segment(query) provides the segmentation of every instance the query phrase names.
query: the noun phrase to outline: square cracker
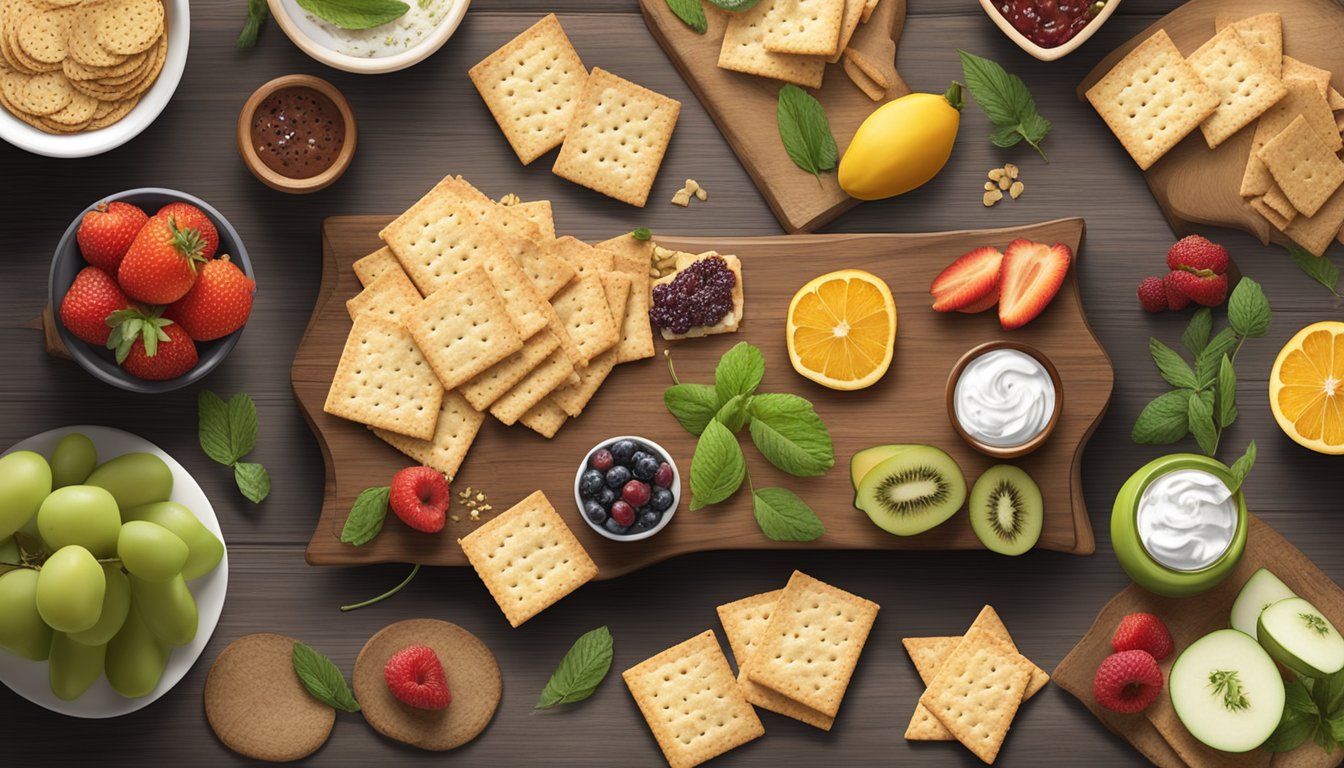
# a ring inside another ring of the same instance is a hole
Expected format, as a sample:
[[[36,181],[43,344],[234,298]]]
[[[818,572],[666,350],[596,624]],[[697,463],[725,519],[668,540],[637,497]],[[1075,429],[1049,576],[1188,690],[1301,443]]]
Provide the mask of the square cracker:
[[[838,63],[845,51],[861,20],[866,0],[845,0],[838,42],[836,52],[828,59],[828,63]]]
[[[407,456],[423,465],[431,467],[442,473],[451,481],[465,458],[484,420],[484,415],[474,410],[461,395],[453,391],[446,391],[443,397],[433,436],[427,440],[412,438],[377,428],[373,429],[374,434]]]
[[[1184,58],[1164,30],[1160,30],[1129,53],[1085,94],[1087,98],[1141,169],[1147,170],[1218,108],[1221,100]]]
[[[403,315],[419,304],[422,298],[418,291],[402,269],[394,263],[393,267],[382,272],[378,278],[367,285],[364,290],[346,302],[347,310],[352,320],[363,314],[367,314],[400,323]]]
[[[595,358],[585,367],[577,371],[580,380],[563,385],[551,393],[548,399],[557,405],[568,415],[577,419],[608,377],[616,364],[615,350],[610,350]]]
[[[1007,644],[982,629],[972,629],[945,663],[937,676],[920,698],[920,702],[964,745],[986,763],[994,762],[1023,698],[1031,673],[1030,664]]]
[[[1257,151],[1257,157],[1264,163],[1279,186],[1298,212],[1307,217],[1314,216],[1319,209],[1344,182],[1344,164],[1300,114],[1283,132],[1271,139]]]
[[[513,627],[517,627],[593,578],[599,572],[596,565],[542,491],[538,490],[458,541],[463,551]]]
[[[1321,208],[1311,218],[1299,214],[1284,230],[1285,234],[1297,244],[1317,256],[1322,256],[1332,240],[1339,235],[1344,224],[1344,186],[1341,186]]]
[[[748,678],[828,716],[835,717],[878,612],[877,604],[795,571],[774,609],[757,648],[745,667]]]
[[[1267,203],[1263,197],[1256,197],[1248,201],[1251,207],[1277,229],[1283,232],[1296,217],[1296,211],[1292,217],[1287,217],[1282,214],[1276,209]]]
[[[359,259],[352,263],[352,268],[361,284],[366,287],[388,270],[394,267],[401,271],[401,266],[392,252],[386,245]]]
[[[458,205],[437,186],[380,231],[379,236],[387,245],[422,295],[428,296],[454,278],[483,264],[492,255],[502,252],[502,245],[490,231],[478,226],[476,217],[470,210]]]
[[[1277,184],[1272,184],[1270,188],[1260,199],[1287,221],[1295,218],[1298,213],[1291,201]]]
[[[615,256],[615,269],[631,277],[631,289],[626,312],[621,329],[621,341],[615,346],[617,364],[652,357],[655,353],[652,330],[648,315],[651,302],[649,268],[653,241],[640,241],[630,235],[623,235],[597,244],[598,248],[612,252]]]
[[[519,419],[520,423],[548,439],[552,438],[569,418],[562,408],[548,397],[542,400]]]
[[[596,275],[590,275],[573,283],[553,298],[552,305],[564,328],[573,340],[584,360],[589,361],[613,346],[619,339],[619,330],[612,315],[600,277]]]
[[[491,282],[501,298],[510,319],[523,339],[529,339],[547,326],[549,315],[545,308],[546,299],[523,270],[514,257],[506,253],[496,253],[486,260],[483,267]]]
[[[1199,125],[1209,148],[1215,148],[1265,112],[1286,95],[1287,91],[1281,80],[1267,69],[1233,26],[1218,33],[1189,57],[1188,62],[1221,101],[1214,112]]]
[[[764,729],[754,710],[738,689],[727,661],[712,630],[707,630],[624,671],[622,676],[671,768],[691,768],[764,735]]]
[[[595,247],[568,235],[558,239],[555,244],[556,253],[574,268],[580,278],[590,275],[613,271],[615,267],[615,257],[612,252]]]
[[[681,108],[680,102],[595,67],[589,77],[573,113],[565,138],[552,170],[561,177],[637,207],[644,206],[672,136]]]
[[[750,596],[718,606],[716,610],[728,640],[736,665],[740,668],[744,666],[752,654],[761,635],[768,624],[774,606],[782,594],[782,588]]]
[[[765,36],[782,20],[775,7],[784,5],[785,0],[761,0],[755,6],[746,11],[731,14],[726,26],[717,64],[719,68],[783,81],[810,88],[819,88],[823,81],[826,64],[823,58],[770,52],[765,47]]]
[[[620,328],[626,313],[632,282],[630,276],[623,273],[609,272],[599,275],[613,320],[616,330],[616,337],[619,342]]]
[[[411,437],[429,439],[433,437],[444,389],[407,329],[397,323],[365,315],[355,320],[346,342],[324,405],[324,411],[335,416]]]
[[[1241,197],[1250,197],[1264,195],[1274,183],[1268,170],[1257,156],[1257,152],[1271,139],[1278,135],[1299,115],[1303,116],[1317,131],[1325,142],[1336,149],[1344,148],[1344,144],[1327,103],[1313,82],[1307,79],[1298,77],[1287,77],[1284,81],[1288,94],[1263,115],[1257,123],[1240,190]]]
[[[547,200],[521,202],[509,207],[516,213],[537,225],[540,235],[547,240],[554,239],[556,235],[551,202]]]
[[[525,165],[563,142],[569,121],[588,73],[554,13],[547,15],[471,68],[469,76],[520,161]]]
[[[836,54],[844,19],[846,0],[778,0],[780,22],[771,27],[764,39],[764,45],[767,51],[799,55],[812,55],[828,58]]]
[[[1282,68],[1283,34],[1280,14],[1271,12],[1253,16],[1234,21],[1231,17],[1219,14],[1216,18],[1215,23],[1216,31],[1221,33],[1227,26],[1233,26],[1263,65],[1276,77],[1281,76]]]
[[[923,683],[927,686],[936,676],[943,663],[961,641],[964,636],[942,636],[938,637],[921,637],[903,638],[902,643]]]
[[[574,366],[562,350],[557,349],[553,352],[507,392],[499,397],[490,407],[490,414],[506,425],[512,425],[557,388],[567,383],[574,372]]]
[[[404,322],[431,367],[445,388],[454,389],[522,348],[523,340],[507,314],[505,304],[482,268],[477,267],[453,279],[423,301],[404,318]]]
[[[1282,57],[1282,68],[1281,77],[1285,79],[1292,78],[1300,78],[1312,81],[1323,96],[1328,96],[1331,78],[1331,72],[1286,55]]]
[[[528,339],[519,351],[499,362],[458,388],[472,408],[482,412],[525,377],[560,346],[558,338],[548,331],[543,331]]]

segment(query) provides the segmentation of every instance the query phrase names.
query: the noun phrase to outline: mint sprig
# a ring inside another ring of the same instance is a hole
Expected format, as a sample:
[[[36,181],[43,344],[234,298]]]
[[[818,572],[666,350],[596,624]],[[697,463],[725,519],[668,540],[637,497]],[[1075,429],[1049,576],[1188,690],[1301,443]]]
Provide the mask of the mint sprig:
[[[707,30],[707,18],[699,0],[666,0],[668,6],[679,19],[698,34],[704,34]]]
[[[1285,683],[1285,705],[1279,726],[1261,747],[1267,751],[1276,753],[1292,751],[1305,743],[1309,737],[1329,755],[1344,742],[1344,670],[1325,678],[1317,679],[1298,677]]]
[[[786,83],[779,92],[777,103],[777,126],[782,143],[787,154],[798,167],[816,176],[820,184],[820,173],[834,169],[838,163],[839,153],[825,110],[817,99],[796,85]]]
[[[1051,123],[1039,115],[1032,95],[1020,77],[1007,72],[996,62],[959,50],[965,83],[973,98],[995,127],[989,138],[994,145],[1005,148],[1012,147],[1025,140],[1049,163],[1040,145],[1051,129]]]
[[[269,494],[271,486],[268,473],[262,464],[241,461],[256,445],[258,422],[255,404],[246,393],[237,393],[226,402],[210,390],[202,390],[198,397],[198,439],[203,452],[214,461],[234,469],[235,481],[241,493],[253,503],[261,503]]]
[[[292,651],[292,664],[296,674],[306,690],[316,699],[336,709],[348,712],[359,712],[361,708],[347,684],[342,672],[329,658],[304,643],[295,642]]]
[[[541,692],[535,709],[547,709],[563,704],[581,701],[590,697],[609,672],[613,659],[613,639],[608,627],[602,626],[586,633],[578,638],[565,655]]]
[[[358,495],[347,518],[340,535],[340,541],[358,547],[370,542],[381,532],[389,508],[390,486],[366,488]]]
[[[240,49],[248,49],[255,46],[260,29],[269,15],[268,6],[266,0],[248,0],[248,19],[236,42],[236,47]]]

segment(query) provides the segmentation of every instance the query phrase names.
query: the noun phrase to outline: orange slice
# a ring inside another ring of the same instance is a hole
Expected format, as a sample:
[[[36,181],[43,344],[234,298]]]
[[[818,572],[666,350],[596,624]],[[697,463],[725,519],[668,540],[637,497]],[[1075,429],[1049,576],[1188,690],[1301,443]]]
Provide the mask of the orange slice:
[[[847,269],[820,275],[799,289],[790,303],[787,319],[787,350],[794,368],[801,375],[832,389],[855,390],[871,386],[885,374],[892,359],[897,323],[897,310],[890,290],[885,281],[863,270]]]
[[[1344,454],[1344,322],[1322,321],[1303,328],[1282,348],[1271,370],[1269,389],[1270,406],[1278,425],[1294,441],[1316,452],[1328,454]]]

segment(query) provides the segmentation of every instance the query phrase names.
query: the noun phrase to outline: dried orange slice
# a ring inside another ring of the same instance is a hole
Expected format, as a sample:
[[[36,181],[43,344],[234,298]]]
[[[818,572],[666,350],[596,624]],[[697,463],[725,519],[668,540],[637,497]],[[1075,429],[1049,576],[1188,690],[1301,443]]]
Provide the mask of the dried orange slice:
[[[1269,396],[1271,409],[1280,428],[1296,442],[1314,451],[1327,454],[1344,454],[1344,322],[1325,321],[1312,324],[1299,331],[1280,351],[1270,373]]]
[[[805,377],[832,389],[855,390],[871,386],[885,374],[892,359],[897,323],[897,310],[890,290],[885,281],[863,270],[847,269],[820,275],[799,289],[790,303],[787,319],[787,350],[795,370]]]

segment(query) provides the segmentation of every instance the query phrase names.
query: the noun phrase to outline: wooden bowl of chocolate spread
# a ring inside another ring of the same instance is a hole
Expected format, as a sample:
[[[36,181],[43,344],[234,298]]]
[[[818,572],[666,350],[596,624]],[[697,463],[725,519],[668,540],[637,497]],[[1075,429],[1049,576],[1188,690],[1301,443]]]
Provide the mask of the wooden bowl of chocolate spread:
[[[352,159],[357,141],[357,131],[353,112],[343,94],[327,81],[308,75],[294,74],[274,79],[259,87],[242,107],[237,124],[238,149],[247,167],[260,181],[277,190],[293,194],[311,193],[327,187],[342,175]]]

